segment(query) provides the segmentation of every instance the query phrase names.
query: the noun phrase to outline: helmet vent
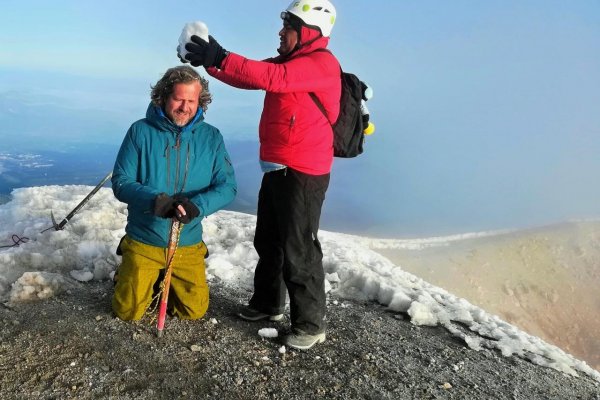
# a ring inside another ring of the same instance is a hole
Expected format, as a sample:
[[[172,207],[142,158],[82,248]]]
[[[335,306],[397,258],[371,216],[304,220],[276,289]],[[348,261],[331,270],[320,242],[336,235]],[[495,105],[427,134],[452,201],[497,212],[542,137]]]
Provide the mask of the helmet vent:
[[[327,9],[322,8],[324,7],[314,7],[313,10],[319,11],[323,11],[327,13],[329,13],[331,12]]]

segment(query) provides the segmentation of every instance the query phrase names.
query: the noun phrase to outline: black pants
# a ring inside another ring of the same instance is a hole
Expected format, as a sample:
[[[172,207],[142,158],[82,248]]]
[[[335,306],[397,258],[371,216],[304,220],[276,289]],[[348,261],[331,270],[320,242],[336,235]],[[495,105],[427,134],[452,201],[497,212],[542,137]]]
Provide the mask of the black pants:
[[[285,304],[286,287],[289,294],[292,331],[313,334],[323,332],[325,328],[325,320],[326,300],[324,287],[323,254],[317,236],[322,206],[329,183],[330,174],[312,176],[288,168],[264,174],[259,194],[256,231],[254,241],[254,245],[259,257],[254,276],[254,293],[249,303],[252,308],[270,314],[278,314],[283,312]]]

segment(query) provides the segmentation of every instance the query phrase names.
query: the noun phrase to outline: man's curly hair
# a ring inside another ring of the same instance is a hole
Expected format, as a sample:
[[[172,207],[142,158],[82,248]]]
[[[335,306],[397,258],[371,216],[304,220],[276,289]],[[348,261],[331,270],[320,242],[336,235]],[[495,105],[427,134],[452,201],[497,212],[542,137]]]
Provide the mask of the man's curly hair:
[[[153,104],[159,107],[164,107],[169,96],[172,94],[174,85],[180,83],[190,83],[195,81],[199,82],[202,88],[198,101],[199,101],[199,107],[205,112],[207,111],[208,105],[213,100],[208,85],[208,81],[201,76],[190,66],[177,66],[167,70],[161,79],[157,82],[155,86],[151,86],[151,100]]]

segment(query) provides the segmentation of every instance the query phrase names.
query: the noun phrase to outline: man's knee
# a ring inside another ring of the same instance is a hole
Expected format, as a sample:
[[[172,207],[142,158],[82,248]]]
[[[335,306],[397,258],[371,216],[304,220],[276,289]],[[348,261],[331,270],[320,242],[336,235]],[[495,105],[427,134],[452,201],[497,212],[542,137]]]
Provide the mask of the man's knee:
[[[207,312],[209,304],[209,294],[208,287],[204,287],[194,293],[185,292],[182,296],[179,292],[176,299],[173,299],[173,314],[180,319],[185,320],[194,320],[202,318]]]
[[[144,315],[147,308],[150,304],[152,296],[152,286],[147,282],[141,286],[139,280],[135,279],[127,273],[123,273],[118,276],[114,288],[114,292],[112,300],[112,308],[114,313],[119,319],[127,321],[132,320],[140,320]]]
[[[160,271],[163,267],[164,249],[147,245],[125,237],[120,245],[123,256],[122,262],[116,271],[114,291],[112,306],[114,314],[122,320],[138,320],[143,317],[152,300],[153,288],[159,277]]]
[[[112,300],[112,308],[115,316],[122,320],[128,321],[141,319],[144,314],[146,307],[145,303],[143,306],[135,301],[135,293],[131,284],[127,283],[117,283]]]

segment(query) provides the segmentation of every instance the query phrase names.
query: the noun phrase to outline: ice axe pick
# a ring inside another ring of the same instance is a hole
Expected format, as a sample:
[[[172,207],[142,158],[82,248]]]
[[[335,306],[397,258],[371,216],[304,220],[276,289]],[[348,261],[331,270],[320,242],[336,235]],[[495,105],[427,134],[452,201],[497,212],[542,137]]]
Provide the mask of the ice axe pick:
[[[49,230],[53,229],[57,231],[62,230],[69,221],[98,191],[112,176],[112,171],[104,177],[101,182],[97,184],[95,188],[69,213],[60,223],[57,223],[54,216],[51,210],[51,218],[54,225],[40,232],[43,233]]]

